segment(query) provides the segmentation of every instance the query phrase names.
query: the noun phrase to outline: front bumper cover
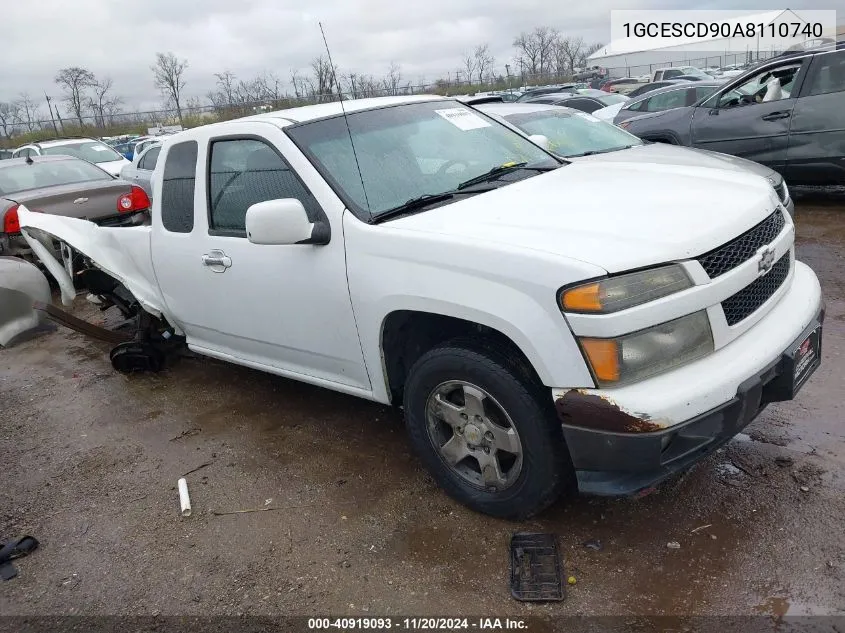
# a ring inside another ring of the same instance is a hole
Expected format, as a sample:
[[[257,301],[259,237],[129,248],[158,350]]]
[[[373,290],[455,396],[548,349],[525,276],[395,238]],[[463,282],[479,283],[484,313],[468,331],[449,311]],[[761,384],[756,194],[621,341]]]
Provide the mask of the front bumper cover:
[[[646,421],[636,419],[608,403],[595,402],[596,396],[574,396],[568,403],[566,397],[557,400],[557,408],[572,461],[577,473],[581,493],[608,496],[636,494],[685,469],[714,451],[751,423],[769,403],[791,399],[821,362],[821,325],[825,316],[823,306],[813,321],[775,361],[739,385],[736,395],[729,401],[701,415],[666,429],[651,428]],[[809,371],[799,384],[792,383],[797,346],[818,329],[818,355]],[[583,414],[585,405],[590,407],[593,419],[601,424],[602,418],[598,412],[604,411],[604,429],[588,428],[571,424],[574,411]],[[608,423],[611,419],[619,430],[610,430]]]

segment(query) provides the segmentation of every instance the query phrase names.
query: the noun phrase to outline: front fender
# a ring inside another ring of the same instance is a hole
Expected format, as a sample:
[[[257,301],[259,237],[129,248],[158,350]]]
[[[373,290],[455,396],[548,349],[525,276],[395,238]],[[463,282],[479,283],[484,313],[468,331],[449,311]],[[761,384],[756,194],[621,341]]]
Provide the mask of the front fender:
[[[400,236],[390,234],[372,235],[373,227],[346,230],[347,250],[347,270],[351,298],[365,360],[372,381],[375,399],[388,401],[388,388],[384,376],[381,339],[385,319],[393,312],[401,310],[435,314],[464,320],[494,329],[506,336],[524,353],[545,386],[592,387],[594,383],[576,341],[556,303],[557,288],[605,273],[594,266],[540,252],[526,253],[494,246],[470,245],[454,250],[454,258],[434,258],[424,244],[431,236]]]

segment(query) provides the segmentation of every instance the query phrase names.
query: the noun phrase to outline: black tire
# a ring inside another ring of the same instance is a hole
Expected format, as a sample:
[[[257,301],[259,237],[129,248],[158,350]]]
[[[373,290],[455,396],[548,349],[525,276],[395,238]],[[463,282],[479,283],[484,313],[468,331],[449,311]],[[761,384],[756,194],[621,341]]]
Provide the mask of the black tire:
[[[468,347],[464,341],[446,343],[425,353],[412,367],[404,389],[404,406],[407,431],[413,448],[435,481],[453,498],[476,511],[501,518],[524,519],[542,511],[575,485],[575,477],[568,451],[547,390],[531,382],[526,372],[520,372],[505,356],[488,349],[475,350]],[[448,381],[465,381],[483,389],[501,405],[519,436],[522,449],[522,466],[518,476],[508,488],[494,491],[473,486],[445,463],[429,434],[426,415],[426,405],[435,388]]]

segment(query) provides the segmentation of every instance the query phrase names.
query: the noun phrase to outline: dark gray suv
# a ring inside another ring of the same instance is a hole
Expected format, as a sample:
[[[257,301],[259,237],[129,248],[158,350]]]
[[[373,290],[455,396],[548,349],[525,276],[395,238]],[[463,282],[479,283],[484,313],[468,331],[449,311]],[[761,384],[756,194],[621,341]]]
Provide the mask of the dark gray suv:
[[[764,164],[781,173],[792,185],[845,185],[845,50],[840,43],[839,48],[784,55],[760,64],[722,86],[711,95],[690,106],[634,117],[620,124],[625,129],[646,140],[671,143],[732,154]]]

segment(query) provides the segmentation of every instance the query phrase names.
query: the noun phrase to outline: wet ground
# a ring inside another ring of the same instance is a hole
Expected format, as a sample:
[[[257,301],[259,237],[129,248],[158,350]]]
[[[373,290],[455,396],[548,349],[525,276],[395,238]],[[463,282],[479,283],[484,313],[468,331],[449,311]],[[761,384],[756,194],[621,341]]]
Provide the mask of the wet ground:
[[[845,613],[845,414],[840,397],[845,391],[845,203],[827,199],[804,199],[798,206],[798,253],[820,276],[827,301],[823,365],[794,402],[773,405],[742,435],[679,480],[642,499],[579,499],[559,504],[538,518],[521,525],[478,516],[452,501],[436,487],[409,452],[399,415],[388,408],[235,366],[199,359],[184,359],[164,374],[127,377],[112,372],[105,346],[63,329],[0,353],[0,537],[32,533],[42,546],[18,564],[20,577],[0,585],[0,614],[408,614],[427,615],[760,614],[764,615]],[[532,605],[511,600],[508,585],[508,540],[513,531],[528,529],[558,534],[566,572],[577,580],[563,603]],[[187,474],[194,516],[180,518],[175,481]]]

